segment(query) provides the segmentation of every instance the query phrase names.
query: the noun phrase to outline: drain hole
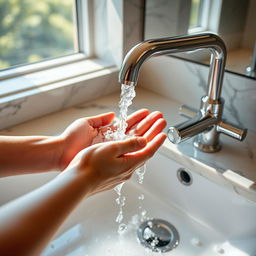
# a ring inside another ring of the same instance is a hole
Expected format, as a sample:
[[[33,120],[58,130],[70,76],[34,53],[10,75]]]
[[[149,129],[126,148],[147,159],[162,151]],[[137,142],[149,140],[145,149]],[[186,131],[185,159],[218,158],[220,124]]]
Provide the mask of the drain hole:
[[[177,176],[180,182],[185,185],[191,185],[192,183],[192,177],[190,173],[184,169],[183,168],[179,168],[181,169],[178,169],[177,174]]]
[[[140,242],[143,246],[150,249],[154,252],[166,252],[171,250],[178,246],[179,242],[179,236],[178,232],[175,227],[171,224],[164,220],[158,219],[152,219],[147,221],[146,221],[141,224],[137,232],[137,235]]]

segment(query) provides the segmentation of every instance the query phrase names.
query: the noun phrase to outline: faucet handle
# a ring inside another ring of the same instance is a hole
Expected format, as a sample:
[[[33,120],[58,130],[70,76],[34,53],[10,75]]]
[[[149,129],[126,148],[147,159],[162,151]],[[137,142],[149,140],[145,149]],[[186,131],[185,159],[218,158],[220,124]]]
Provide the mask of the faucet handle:
[[[217,131],[227,135],[240,141],[243,141],[246,136],[247,133],[247,129],[242,129],[232,124],[233,125],[223,122],[224,121],[220,121],[217,126]]]
[[[182,105],[179,109],[179,114],[184,117],[189,118],[194,118],[197,114],[198,111],[194,108],[191,107],[187,105]]]
[[[169,139],[172,143],[177,144],[196,135],[214,125],[217,124],[218,120],[210,114],[206,115],[202,115],[199,111],[196,116],[178,125],[170,127],[167,134]]]

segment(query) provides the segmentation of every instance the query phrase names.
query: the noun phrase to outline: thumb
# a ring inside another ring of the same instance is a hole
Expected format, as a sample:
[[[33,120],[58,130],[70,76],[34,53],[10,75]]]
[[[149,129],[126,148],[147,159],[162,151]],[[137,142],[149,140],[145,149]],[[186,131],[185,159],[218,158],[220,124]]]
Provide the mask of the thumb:
[[[147,142],[145,138],[143,137],[138,137],[136,138],[132,138],[121,141],[119,141],[115,142],[116,146],[117,147],[113,147],[116,152],[114,153],[118,156],[120,156],[124,154],[136,151],[141,149],[146,146]]]
[[[113,121],[115,117],[115,113],[113,112],[110,112],[106,113],[88,118],[88,121],[91,126],[95,128],[97,128],[108,125]]]

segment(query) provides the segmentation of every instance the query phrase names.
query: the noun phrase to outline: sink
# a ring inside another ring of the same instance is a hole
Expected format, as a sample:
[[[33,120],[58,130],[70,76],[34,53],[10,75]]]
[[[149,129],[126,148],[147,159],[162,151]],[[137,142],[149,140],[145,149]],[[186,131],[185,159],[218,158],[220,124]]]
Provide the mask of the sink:
[[[83,201],[62,226],[53,240],[41,255],[50,256],[66,255],[73,256],[93,256],[97,255],[116,256],[129,256],[156,255],[158,254],[144,247],[138,242],[137,232],[142,220],[155,218],[167,221],[177,229],[179,236],[179,245],[171,251],[159,255],[189,256],[196,255],[230,255],[235,256],[256,255],[256,203],[248,200],[237,194],[210,181],[196,173],[186,169],[167,157],[158,153],[147,164],[147,169],[143,184],[139,184],[136,175],[123,186],[122,194],[126,196],[126,203],[123,209],[124,213],[124,222],[127,226],[126,230],[119,235],[117,231],[119,226],[115,221],[118,211],[118,207],[115,201],[117,194],[113,191],[100,194]],[[137,199],[143,195],[145,200]]]
[[[118,225],[115,221],[118,214],[118,206],[115,201],[117,194],[113,190],[96,195],[83,201],[68,218],[44,251],[41,256],[99,256],[148,256],[152,255],[181,256],[215,255],[256,256],[256,203],[245,198],[228,189],[217,184],[182,166],[158,152],[147,164],[147,169],[143,184],[139,184],[137,174],[123,186],[122,194],[126,196],[126,203],[123,209],[124,215],[123,222],[127,225],[127,229],[118,235]],[[179,242],[176,248],[170,251],[162,253],[157,253],[145,248],[138,240],[137,235],[138,229],[143,221],[151,220],[152,218],[166,221],[176,228],[179,238]],[[56,173],[19,176],[0,179],[0,205],[46,182],[54,177]],[[19,188],[15,185],[19,182]]]

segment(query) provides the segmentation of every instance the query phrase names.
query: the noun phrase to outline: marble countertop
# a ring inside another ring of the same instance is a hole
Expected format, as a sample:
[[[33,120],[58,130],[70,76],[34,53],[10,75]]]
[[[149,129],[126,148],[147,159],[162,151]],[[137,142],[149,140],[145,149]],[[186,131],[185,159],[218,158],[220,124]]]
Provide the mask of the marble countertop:
[[[194,149],[190,140],[184,142],[178,145],[171,144],[167,139],[159,151],[165,155],[179,163],[189,170],[194,171],[207,178],[234,191],[236,193],[256,202],[256,133],[248,130],[248,135],[242,143],[221,134],[222,149],[220,152],[209,154],[198,151]],[[1,131],[1,135],[55,135],[60,133],[73,121],[78,118],[97,114],[110,111],[119,112],[118,103],[120,95],[118,93],[107,96],[69,108],[65,110],[44,116],[22,124]],[[186,120],[177,114],[181,104],[154,93],[146,89],[136,88],[136,97],[133,104],[130,108],[130,113],[141,108],[147,108],[150,110],[158,110],[163,112],[164,116],[168,123],[168,126],[177,124]]]

